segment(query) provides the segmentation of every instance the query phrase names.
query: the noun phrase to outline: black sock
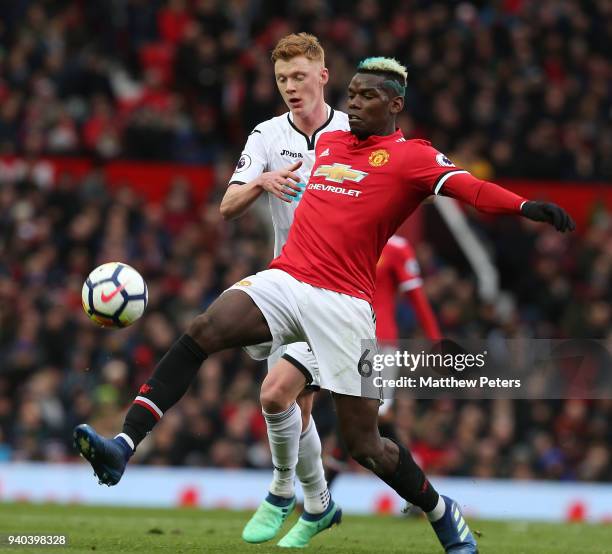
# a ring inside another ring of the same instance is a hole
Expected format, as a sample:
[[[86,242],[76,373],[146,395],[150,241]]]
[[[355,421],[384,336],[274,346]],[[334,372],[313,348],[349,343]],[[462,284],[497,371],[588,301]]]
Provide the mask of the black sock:
[[[175,343],[157,365],[151,378],[141,386],[138,394],[126,416],[122,432],[131,437],[135,448],[152,429],[166,411],[174,405],[184,395],[200,368],[207,355],[191,337],[185,334]]]
[[[399,447],[399,459],[397,468],[393,476],[389,478],[380,477],[403,498],[412,504],[418,506],[425,512],[431,512],[436,506],[440,496],[430,483],[421,469],[414,461],[411,455],[405,447],[392,439],[388,439],[393,441]]]

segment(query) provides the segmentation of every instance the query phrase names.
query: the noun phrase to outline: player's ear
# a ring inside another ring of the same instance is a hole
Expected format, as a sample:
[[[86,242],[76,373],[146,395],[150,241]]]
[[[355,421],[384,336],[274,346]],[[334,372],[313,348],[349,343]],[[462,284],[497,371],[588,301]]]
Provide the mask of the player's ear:
[[[391,99],[390,106],[390,112],[393,114],[397,114],[401,112],[403,110],[404,106],[404,98],[401,96],[395,96],[395,97]]]
[[[329,79],[329,72],[327,68],[326,67],[322,67],[320,73],[320,77],[321,83],[322,85],[326,85]]]

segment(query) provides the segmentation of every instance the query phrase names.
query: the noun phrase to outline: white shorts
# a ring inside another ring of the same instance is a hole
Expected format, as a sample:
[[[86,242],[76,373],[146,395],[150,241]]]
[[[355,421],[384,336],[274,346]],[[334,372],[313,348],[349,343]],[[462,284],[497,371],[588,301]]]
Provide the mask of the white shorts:
[[[363,352],[363,341],[375,342],[375,326],[372,308],[367,301],[307,284],[278,269],[269,269],[243,279],[230,288],[244,291],[249,295],[262,312],[268,324],[272,337],[270,342],[244,347],[252,358],[260,360],[268,358],[282,346],[305,340],[312,350],[317,364],[313,369],[320,387],[337,393],[355,396],[364,396],[362,389],[362,377],[358,370],[358,365]],[[377,394],[366,396],[379,398]]]
[[[280,347],[268,357],[268,372],[274,366],[279,359],[283,358],[290,362],[303,374],[307,382],[306,388],[310,390],[316,390],[320,389],[319,374],[318,364],[312,350],[306,342],[297,342],[288,345],[284,345]],[[247,353],[249,347],[246,347]]]

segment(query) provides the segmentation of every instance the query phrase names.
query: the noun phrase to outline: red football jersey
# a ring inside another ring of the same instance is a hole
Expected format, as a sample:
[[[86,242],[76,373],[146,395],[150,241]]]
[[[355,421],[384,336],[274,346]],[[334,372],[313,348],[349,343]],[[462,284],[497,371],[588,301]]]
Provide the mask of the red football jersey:
[[[396,341],[398,337],[398,329],[395,315],[396,309],[396,297],[398,292],[405,292],[422,286],[423,282],[420,273],[420,269],[411,245],[406,239],[394,235],[387,242],[378,261],[376,269],[376,287],[374,296],[373,305],[376,315],[376,334],[378,339],[382,341]]]
[[[332,290],[372,302],[375,286],[375,268],[384,246],[399,226],[427,196],[439,193],[443,186],[445,195],[456,197],[485,211],[518,212],[523,199],[490,183],[476,179],[454,165],[425,140],[405,140],[400,130],[388,136],[372,136],[362,141],[348,131],[329,132],[321,136],[316,147],[316,159],[306,191],[296,211],[287,241],[280,254],[269,266],[287,272],[299,280],[321,288]],[[479,195],[487,201],[479,203]]]

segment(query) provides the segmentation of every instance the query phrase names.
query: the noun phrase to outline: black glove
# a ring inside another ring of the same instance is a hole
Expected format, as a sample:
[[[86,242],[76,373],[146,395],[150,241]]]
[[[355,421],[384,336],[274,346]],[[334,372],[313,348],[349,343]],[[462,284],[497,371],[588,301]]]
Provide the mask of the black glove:
[[[567,212],[555,204],[546,202],[536,201],[526,201],[521,208],[521,214],[525,217],[532,220],[540,222],[546,222],[554,226],[557,230],[562,232],[575,230],[575,223]]]

